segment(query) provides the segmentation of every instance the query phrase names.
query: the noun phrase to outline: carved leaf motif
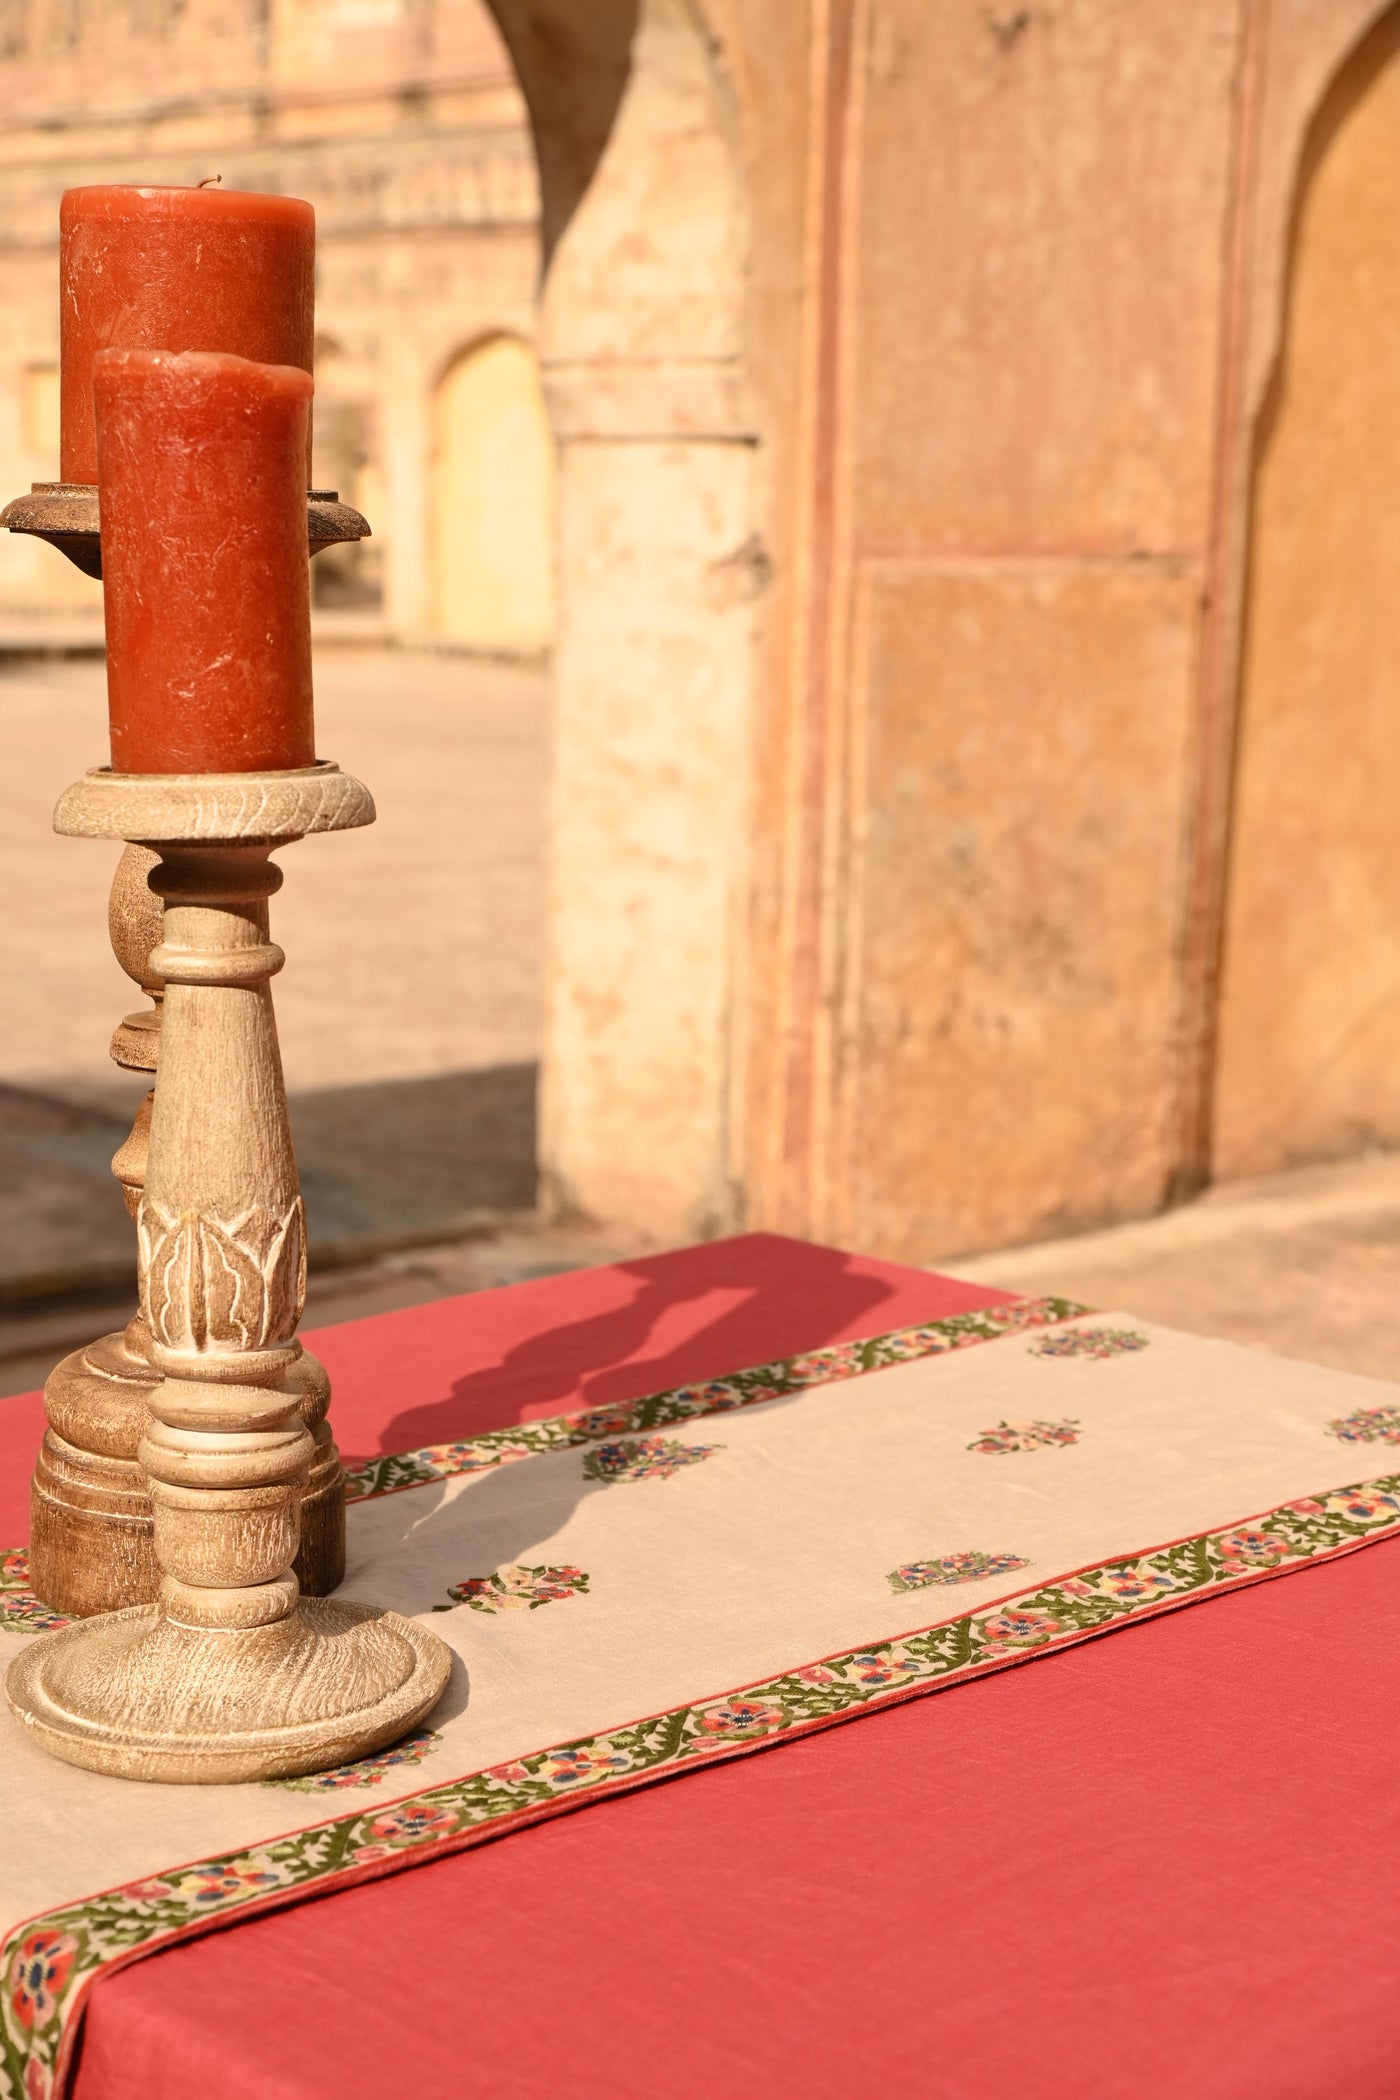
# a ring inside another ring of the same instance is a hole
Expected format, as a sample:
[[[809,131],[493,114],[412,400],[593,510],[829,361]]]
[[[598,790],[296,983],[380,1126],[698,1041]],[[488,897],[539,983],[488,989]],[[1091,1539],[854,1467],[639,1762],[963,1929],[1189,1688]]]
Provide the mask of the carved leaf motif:
[[[148,1198],[141,1203],[138,1226],[146,1275],[147,1316],[154,1337],[168,1348],[256,1350],[291,1339],[304,1306],[306,1270],[305,1212],[299,1196],[280,1214],[255,1205],[229,1221],[194,1212],[170,1214]]]

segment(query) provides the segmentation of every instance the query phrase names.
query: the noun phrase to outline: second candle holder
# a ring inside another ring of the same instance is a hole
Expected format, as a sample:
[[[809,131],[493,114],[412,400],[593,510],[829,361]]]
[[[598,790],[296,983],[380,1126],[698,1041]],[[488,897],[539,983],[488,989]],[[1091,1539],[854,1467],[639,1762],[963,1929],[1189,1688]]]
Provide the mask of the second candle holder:
[[[141,1779],[222,1782],[301,1774],[366,1755],[403,1734],[434,1707],[450,1675],[451,1651],[430,1631],[394,1613],[331,1599],[301,1599],[291,1567],[298,1548],[300,1491],[315,1449],[300,1414],[298,1325],[305,1297],[305,1232],[268,982],[285,958],[268,936],[267,901],[283,880],[270,851],[303,836],[372,822],[373,802],[359,783],[325,763],[284,772],[186,775],[88,774],[59,800],[54,828],[70,835],[143,840],[161,855],[149,884],[164,900],[163,939],[151,962],[166,984],[161,1063],[138,1226],[143,1245],[143,1311],[151,1337],[151,1424],[138,1454],[150,1480],[161,1601],[89,1619],[36,1640],[5,1678],[15,1715],[51,1753],[94,1770]]]

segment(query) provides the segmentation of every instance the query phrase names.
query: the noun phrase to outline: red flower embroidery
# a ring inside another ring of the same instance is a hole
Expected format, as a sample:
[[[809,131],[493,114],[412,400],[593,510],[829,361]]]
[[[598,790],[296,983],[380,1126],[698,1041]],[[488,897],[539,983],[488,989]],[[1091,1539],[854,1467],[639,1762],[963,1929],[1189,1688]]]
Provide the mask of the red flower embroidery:
[[[457,1829],[457,1818],[451,1810],[421,1804],[388,1810],[372,1820],[368,1826],[369,1838],[394,1847],[417,1845]]]
[[[1038,1644],[1051,1638],[1060,1630],[1060,1623],[1047,1613],[1013,1608],[996,1614],[982,1622],[982,1630],[989,1643],[1006,1646]]]
[[[1253,1567],[1270,1567],[1286,1556],[1290,1550],[1286,1540],[1260,1529],[1242,1528],[1221,1536],[1217,1543],[1220,1553],[1228,1568]]]
[[[24,2029],[42,2028],[57,2012],[59,1998],[80,1946],[75,1936],[41,1927],[29,1935],[17,1952],[11,1970],[11,2001]]]
[[[697,1717],[702,1730],[715,1737],[732,1738],[758,1735],[780,1725],[783,1719],[783,1708],[777,1704],[735,1695],[713,1707],[701,1711]]]

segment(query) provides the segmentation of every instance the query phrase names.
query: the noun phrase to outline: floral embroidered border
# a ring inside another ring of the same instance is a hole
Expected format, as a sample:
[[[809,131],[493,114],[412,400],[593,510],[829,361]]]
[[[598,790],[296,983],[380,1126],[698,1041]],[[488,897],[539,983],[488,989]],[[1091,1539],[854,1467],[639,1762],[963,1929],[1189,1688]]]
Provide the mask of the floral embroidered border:
[[[758,1748],[1048,1652],[1213,1594],[1347,1553],[1400,1531],[1400,1473],[1283,1505],[1256,1517],[1128,1558],[1107,1561],[907,1635],[848,1651],[590,1738],[558,1745],[379,1806],[354,1811],[242,1852],[180,1867],[27,1920],[0,1948],[0,2092],[6,2100],[46,2100],[67,2069],[86,1987],[98,1973],[227,1919],[455,1851],[588,1798],[637,1786],[716,1757]]]
[[[1028,1298],[895,1331],[866,1340],[834,1344],[708,1381],[663,1390],[632,1401],[612,1403],[404,1453],[376,1458],[346,1471],[347,1499],[360,1500],[401,1491],[455,1475],[475,1473],[530,1457],[733,1410],[826,1384],[844,1381],[901,1362],[935,1356],[1084,1316],[1091,1309],[1061,1297]]]

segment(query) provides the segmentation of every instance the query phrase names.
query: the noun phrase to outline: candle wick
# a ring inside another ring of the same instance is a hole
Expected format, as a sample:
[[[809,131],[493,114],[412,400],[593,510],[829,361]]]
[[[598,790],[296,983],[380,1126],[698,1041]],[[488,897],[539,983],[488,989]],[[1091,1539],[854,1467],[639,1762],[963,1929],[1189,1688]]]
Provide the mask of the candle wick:
[[[208,186],[221,183],[222,179],[221,173],[213,176],[201,179],[197,186],[202,188]]]

